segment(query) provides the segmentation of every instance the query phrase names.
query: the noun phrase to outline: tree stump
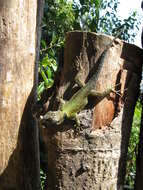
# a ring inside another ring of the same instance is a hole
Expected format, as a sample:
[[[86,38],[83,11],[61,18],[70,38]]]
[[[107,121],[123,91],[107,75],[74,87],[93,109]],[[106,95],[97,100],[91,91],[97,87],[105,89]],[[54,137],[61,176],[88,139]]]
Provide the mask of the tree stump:
[[[65,121],[59,126],[46,125],[46,127],[40,125],[40,130],[45,150],[45,162],[48,176],[47,179],[47,190],[60,189],[68,189],[77,190],[89,189],[91,190],[122,189],[125,172],[126,155],[135,104],[138,96],[140,78],[141,74],[141,70],[142,50],[135,46],[121,41],[118,38],[109,50],[107,59],[104,64],[97,82],[96,90],[101,91],[116,85],[117,94],[112,93],[108,96],[101,100],[89,97],[89,104],[77,115],[79,115],[82,128],[80,131],[76,132],[72,122]],[[97,68],[98,60],[105,47],[110,43],[113,38],[109,36],[86,32],[75,31],[67,33],[64,54],[64,64],[62,70],[59,84],[55,95],[54,100],[50,99],[51,105],[49,110],[58,110],[58,102],[55,97],[61,97],[65,100],[69,100],[72,96],[79,88],[75,82],[76,77],[80,74],[81,80],[86,83],[94,73]],[[79,59],[82,59],[80,67],[85,68],[83,73],[78,73],[79,65],[77,64]],[[83,46],[84,48],[84,55],[83,52]]]

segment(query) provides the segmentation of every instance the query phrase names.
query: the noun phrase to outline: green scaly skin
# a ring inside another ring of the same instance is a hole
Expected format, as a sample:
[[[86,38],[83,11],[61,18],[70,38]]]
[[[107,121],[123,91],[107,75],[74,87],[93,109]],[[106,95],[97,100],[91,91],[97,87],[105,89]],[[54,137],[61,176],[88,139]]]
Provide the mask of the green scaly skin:
[[[76,122],[79,127],[80,123],[79,120],[77,118],[77,113],[79,113],[88,103],[88,97],[89,95],[93,95],[97,97],[104,97],[110,94],[111,91],[115,92],[114,90],[110,88],[103,92],[99,92],[92,90],[95,89],[96,89],[96,84],[102,67],[106,59],[106,56],[108,51],[116,38],[115,37],[112,41],[106,48],[103,52],[100,57],[99,65],[95,73],[91,78],[86,84],[85,86],[84,86],[80,89],[67,101],[63,104],[59,110],[55,111],[51,111],[47,112],[44,116],[41,116],[41,121],[50,121],[51,123],[59,125],[60,124],[67,118],[77,121]]]

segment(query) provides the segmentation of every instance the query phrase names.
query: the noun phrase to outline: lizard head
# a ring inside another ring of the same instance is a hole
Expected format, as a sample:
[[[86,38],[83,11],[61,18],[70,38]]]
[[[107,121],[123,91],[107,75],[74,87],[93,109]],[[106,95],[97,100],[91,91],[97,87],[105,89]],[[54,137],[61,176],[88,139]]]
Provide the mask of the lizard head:
[[[42,123],[49,122],[53,124],[57,124],[58,125],[62,123],[64,119],[64,113],[63,115],[62,111],[58,110],[59,111],[48,111],[45,115],[41,116],[40,117],[40,122]]]

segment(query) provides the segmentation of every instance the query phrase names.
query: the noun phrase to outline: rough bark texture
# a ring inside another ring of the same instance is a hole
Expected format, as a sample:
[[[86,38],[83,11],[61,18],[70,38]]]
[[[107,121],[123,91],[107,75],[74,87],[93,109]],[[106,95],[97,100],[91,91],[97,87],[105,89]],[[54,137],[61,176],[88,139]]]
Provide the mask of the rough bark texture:
[[[31,113],[31,105],[35,102],[36,98],[35,94],[37,79],[35,72],[37,69],[37,61],[38,57],[36,57],[36,44],[38,53],[38,37],[36,40],[36,34],[39,34],[40,19],[38,17],[41,10],[41,6],[43,2],[42,0],[21,1],[5,0],[6,1],[0,0],[0,72],[0,142],[0,190],[33,190],[40,189],[39,172],[40,174],[39,159],[38,130],[36,123]]]
[[[102,91],[117,84],[122,83],[118,85],[116,90],[120,91],[122,98],[116,94],[112,94],[100,101],[97,99],[89,98],[89,104],[79,115],[81,119],[82,130],[77,133],[75,133],[72,122],[65,122],[60,126],[56,127],[56,126],[49,125],[45,128],[41,126],[41,135],[43,139],[43,143],[45,150],[45,163],[47,164],[48,178],[47,190],[59,189],[66,190],[68,189],[77,190],[89,189],[94,190],[122,189],[125,172],[125,165],[128,141],[131,127],[134,108],[137,97],[140,78],[140,73],[142,54],[142,50],[136,46],[125,43],[117,39],[113,46],[110,50],[108,56],[98,80],[96,90]],[[83,81],[87,82],[94,72],[97,66],[98,59],[105,46],[111,41],[110,37],[103,35],[98,35],[94,33],[87,33],[86,42],[83,42],[83,32],[75,32],[67,33],[64,57],[64,64],[62,70],[59,87],[56,95],[63,97],[66,101],[76,92],[78,88],[75,84],[75,80],[78,70],[77,57],[81,57],[83,43],[85,46],[86,50],[82,64],[84,71],[80,76]],[[52,105],[49,109],[56,110],[58,106],[54,95],[54,103],[50,99]],[[87,59],[86,64],[84,60]]]

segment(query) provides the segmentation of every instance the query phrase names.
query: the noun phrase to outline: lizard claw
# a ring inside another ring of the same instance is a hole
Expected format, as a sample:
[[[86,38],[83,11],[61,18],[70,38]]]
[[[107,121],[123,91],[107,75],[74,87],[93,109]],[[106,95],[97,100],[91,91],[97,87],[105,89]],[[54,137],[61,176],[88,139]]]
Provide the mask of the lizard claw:
[[[120,96],[121,98],[120,90],[115,90],[111,89],[111,93],[112,92]]]

